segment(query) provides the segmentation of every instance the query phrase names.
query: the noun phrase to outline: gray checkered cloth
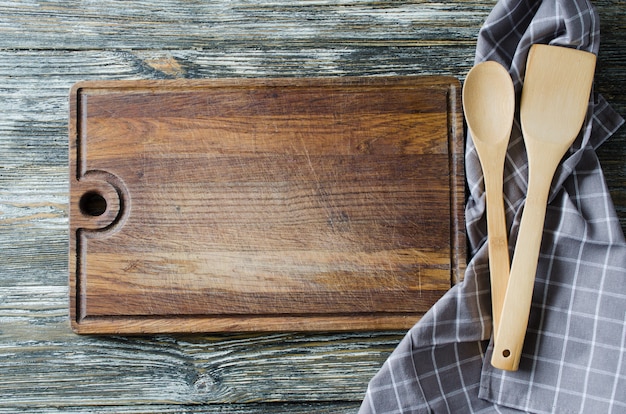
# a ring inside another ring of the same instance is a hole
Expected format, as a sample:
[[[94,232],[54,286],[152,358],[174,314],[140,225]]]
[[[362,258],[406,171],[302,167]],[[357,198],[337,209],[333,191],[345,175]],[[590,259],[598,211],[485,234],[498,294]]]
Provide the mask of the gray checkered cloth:
[[[360,413],[598,413],[626,413],[626,244],[595,151],[624,122],[600,96],[592,94],[587,118],[579,135],[557,170],[551,188],[527,334],[518,372],[505,372],[490,366],[492,328],[484,188],[480,164],[470,136],[466,148],[466,174],[470,196],[466,206],[466,223],[471,256],[463,282],[453,287],[408,333],[369,384]],[[597,53],[599,46],[599,18],[590,3],[582,0],[538,1],[505,0],[498,2],[479,33],[476,61],[495,60],[509,69],[519,99],[527,54],[531,45],[537,43],[565,46]],[[511,256],[515,244],[527,187],[527,160],[519,123],[520,114],[516,114],[504,171],[504,196]]]

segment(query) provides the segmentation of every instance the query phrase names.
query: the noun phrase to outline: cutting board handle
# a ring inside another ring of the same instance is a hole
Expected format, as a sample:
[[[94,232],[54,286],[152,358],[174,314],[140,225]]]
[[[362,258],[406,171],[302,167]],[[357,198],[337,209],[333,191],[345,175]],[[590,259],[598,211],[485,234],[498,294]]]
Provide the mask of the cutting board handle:
[[[121,229],[126,221],[130,213],[130,204],[131,198],[125,183],[116,175],[106,171],[98,170],[90,170],[81,175],[77,181],[80,191],[73,192],[71,203],[77,206],[81,214],[77,216],[78,222],[78,227],[94,236],[107,237]]]

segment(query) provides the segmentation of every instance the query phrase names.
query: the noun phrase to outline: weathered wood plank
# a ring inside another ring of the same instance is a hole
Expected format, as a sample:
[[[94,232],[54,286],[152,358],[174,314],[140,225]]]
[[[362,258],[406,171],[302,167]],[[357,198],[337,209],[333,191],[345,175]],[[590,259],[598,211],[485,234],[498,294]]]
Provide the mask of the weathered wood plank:
[[[155,414],[182,413],[191,414],[195,413],[208,414],[218,413],[223,414],[282,414],[286,413],[293,414],[356,414],[360,404],[356,402],[340,402],[305,403],[260,403],[238,404],[215,404],[169,405],[160,404],[146,405],[142,404],[134,405],[118,405],[114,404],[91,407],[83,405],[71,406],[60,406],[48,405],[44,407],[32,407],[23,408],[13,407],[5,409],[0,406],[0,413],[12,414],[23,413],[33,414],[46,413],[93,413],[104,414],[108,413],[123,414]]]
[[[222,49],[226,46],[237,45],[242,48],[257,48],[277,47],[281,48],[330,46],[343,47],[365,43],[383,44],[389,46],[439,43],[443,40],[454,41],[471,41],[494,2],[437,2],[415,1],[399,3],[387,1],[294,1],[290,2],[229,0],[206,2],[182,2],[178,0],[136,1],[121,6],[114,0],[95,2],[19,1],[0,1],[0,48],[43,49],[177,49],[181,48]]]
[[[51,404],[56,406],[126,404],[178,404],[279,402],[358,401],[364,392],[367,383],[400,338],[400,333],[295,334],[291,333],[240,335],[209,335],[130,337],[88,337],[75,335],[70,331],[67,316],[67,287],[32,286],[28,287],[4,287],[0,293],[0,396],[0,407],[35,407]]]

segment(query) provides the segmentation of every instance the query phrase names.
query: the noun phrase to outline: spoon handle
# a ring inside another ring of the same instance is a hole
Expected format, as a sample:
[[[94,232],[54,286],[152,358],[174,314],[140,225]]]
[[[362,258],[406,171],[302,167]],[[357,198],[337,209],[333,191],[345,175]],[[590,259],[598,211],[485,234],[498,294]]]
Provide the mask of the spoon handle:
[[[505,295],[508,283],[510,266],[509,260],[508,239],[502,189],[503,189],[502,166],[495,167],[491,174],[485,174],[487,220],[489,263],[491,290],[493,327],[495,339],[497,335]]]
[[[497,335],[494,342],[494,348],[491,363],[494,367],[505,370],[514,371],[518,368],[527,327],[540,248],[551,181],[559,161],[563,154],[557,149],[552,149],[549,144],[542,143],[534,152],[529,147],[529,180],[527,196],[521,220],[507,288]]]

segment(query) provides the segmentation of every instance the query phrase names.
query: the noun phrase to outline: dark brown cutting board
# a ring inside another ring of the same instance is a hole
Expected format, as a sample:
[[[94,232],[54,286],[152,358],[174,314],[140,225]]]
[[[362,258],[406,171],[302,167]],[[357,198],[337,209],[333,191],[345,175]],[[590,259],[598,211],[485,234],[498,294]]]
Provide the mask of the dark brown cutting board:
[[[459,81],[448,76],[375,78],[206,80],[81,82],[72,88],[70,100],[70,311],[72,328],[79,333],[142,333],[242,331],[404,329],[410,327],[461,275],[465,264],[463,144]]]

